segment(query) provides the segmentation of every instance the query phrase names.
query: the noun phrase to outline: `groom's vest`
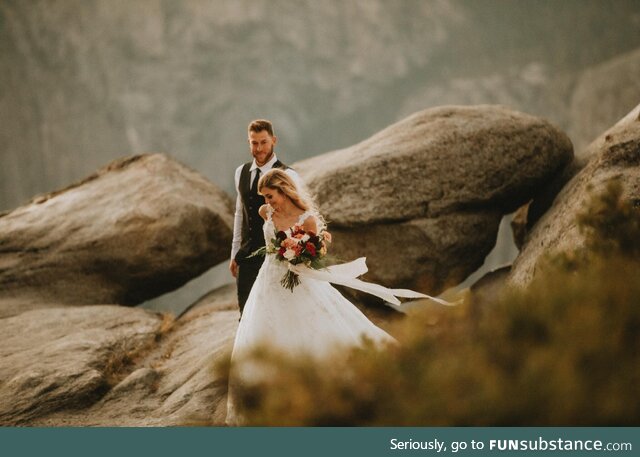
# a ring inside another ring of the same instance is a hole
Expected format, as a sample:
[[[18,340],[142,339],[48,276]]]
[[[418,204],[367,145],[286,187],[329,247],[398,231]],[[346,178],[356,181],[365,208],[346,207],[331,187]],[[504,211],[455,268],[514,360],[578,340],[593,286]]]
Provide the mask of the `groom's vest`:
[[[241,246],[235,257],[236,261],[241,261],[250,255],[256,250],[265,245],[263,231],[263,225],[264,221],[257,210],[265,203],[264,197],[257,193],[257,188],[251,188],[251,174],[250,169],[253,162],[247,162],[242,168],[239,181],[239,192],[243,206],[243,217],[241,231]],[[272,168],[279,168],[285,170],[289,168],[277,159]]]

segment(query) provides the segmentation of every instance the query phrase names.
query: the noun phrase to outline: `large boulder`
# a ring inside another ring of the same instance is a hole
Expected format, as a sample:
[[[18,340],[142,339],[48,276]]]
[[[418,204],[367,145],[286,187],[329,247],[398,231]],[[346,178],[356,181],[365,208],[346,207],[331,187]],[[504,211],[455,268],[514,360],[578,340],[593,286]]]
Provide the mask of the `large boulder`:
[[[0,425],[53,426],[162,426],[208,424],[223,425],[226,413],[227,376],[223,367],[228,361],[239,317],[238,310],[220,311],[211,296],[212,303],[204,303],[177,319],[142,309],[133,309],[112,305],[34,310],[0,320]]]
[[[164,155],[153,154],[136,156],[117,160],[79,183],[58,191],[35,198],[31,203],[0,216],[0,317],[17,314],[26,310],[46,306],[101,304],[107,303],[133,305],[176,288],[227,258],[232,235],[232,202],[228,196],[205,178]]]
[[[481,105],[468,107],[456,106],[440,107],[419,112],[389,127],[359,144],[294,164],[315,197],[335,236],[334,253],[346,260],[366,255],[370,269],[369,278],[388,286],[408,287],[433,294],[459,282],[480,266],[494,245],[501,217],[511,212],[535,196],[537,190],[555,177],[573,158],[572,146],[568,137],[544,119],[513,111],[504,107]]]
[[[624,197],[633,200],[640,200],[640,104],[613,127],[608,130],[595,140],[585,151],[591,159],[584,168],[572,178],[557,196],[552,206],[534,226],[513,266],[508,283],[517,286],[527,286],[535,275],[537,267],[544,255],[562,251],[571,251],[584,245],[584,239],[576,224],[577,215],[584,211],[586,201],[595,193],[602,192],[612,178],[620,179],[624,187]]]

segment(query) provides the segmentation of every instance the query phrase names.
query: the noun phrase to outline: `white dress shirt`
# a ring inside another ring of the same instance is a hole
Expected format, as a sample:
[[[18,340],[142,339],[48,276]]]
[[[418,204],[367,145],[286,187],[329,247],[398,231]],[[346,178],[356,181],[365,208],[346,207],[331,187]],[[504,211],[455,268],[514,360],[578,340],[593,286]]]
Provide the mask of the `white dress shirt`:
[[[242,239],[243,205],[239,190],[239,184],[241,172],[244,165],[242,165],[236,169],[234,181],[237,194],[234,222],[233,236],[231,254],[231,259],[234,259],[241,245]],[[276,155],[274,154],[270,161],[260,167],[258,167],[254,159],[250,168],[250,178],[249,182],[251,188],[256,173],[256,169],[260,169],[261,177],[268,171],[272,169],[277,159]],[[291,176],[298,187],[302,185],[302,182],[298,174],[293,169],[289,168],[284,171]]]

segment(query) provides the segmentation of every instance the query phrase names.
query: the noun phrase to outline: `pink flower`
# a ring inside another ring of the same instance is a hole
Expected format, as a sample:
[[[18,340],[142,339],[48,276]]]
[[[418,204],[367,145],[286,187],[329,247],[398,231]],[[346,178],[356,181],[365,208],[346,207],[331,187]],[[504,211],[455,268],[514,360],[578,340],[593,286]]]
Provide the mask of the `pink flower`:
[[[297,245],[297,241],[291,238],[287,238],[282,242],[282,246],[283,246],[288,249],[292,249]]]

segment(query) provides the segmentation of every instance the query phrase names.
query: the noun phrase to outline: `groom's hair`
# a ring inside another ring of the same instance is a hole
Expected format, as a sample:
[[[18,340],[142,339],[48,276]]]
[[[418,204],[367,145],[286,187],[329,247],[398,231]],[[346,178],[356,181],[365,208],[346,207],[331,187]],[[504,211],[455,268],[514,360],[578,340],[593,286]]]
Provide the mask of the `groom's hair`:
[[[253,132],[258,133],[266,130],[270,136],[274,136],[273,124],[269,121],[264,119],[258,119],[250,122],[248,128],[248,132]]]

